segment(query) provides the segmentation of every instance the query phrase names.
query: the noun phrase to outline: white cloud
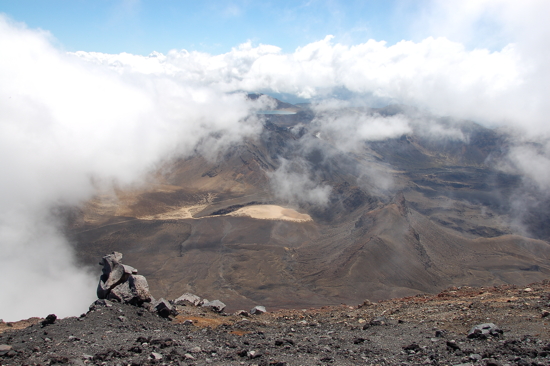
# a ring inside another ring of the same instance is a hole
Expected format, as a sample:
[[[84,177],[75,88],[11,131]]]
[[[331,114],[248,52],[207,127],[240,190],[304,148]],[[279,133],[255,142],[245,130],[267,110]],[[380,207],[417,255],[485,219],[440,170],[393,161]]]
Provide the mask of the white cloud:
[[[255,118],[249,116],[250,109],[261,107],[251,103],[241,94],[229,94],[211,87],[182,84],[163,75],[145,75],[141,73],[119,73],[103,66],[87,62],[57,50],[50,44],[48,34],[31,30],[0,16],[0,156],[0,169],[3,173],[0,182],[0,285],[2,292],[0,303],[0,316],[7,321],[54,312],[59,316],[76,315],[85,310],[94,297],[96,277],[90,277],[87,270],[76,267],[68,243],[58,228],[59,224],[51,210],[57,205],[73,205],[89,198],[95,192],[92,181],[115,181],[122,185],[135,182],[165,156],[192,153],[201,141],[208,141],[208,153],[212,156],[245,136],[256,135],[261,126]]]
[[[330,186],[316,181],[311,175],[308,162],[298,159],[291,161],[285,159],[281,159],[281,164],[277,170],[269,174],[271,187],[272,191],[277,198],[293,203],[305,203],[322,206],[328,203],[330,194],[332,190]]]
[[[390,138],[398,137],[404,134],[412,132],[408,118],[401,114],[385,117],[378,114],[372,114],[360,108],[355,109],[348,107],[338,108],[332,100],[327,103],[319,103],[313,107],[317,111],[317,115],[312,122],[313,127],[319,129],[319,133],[318,137],[332,142],[334,146],[340,150],[349,152],[358,150],[363,146],[366,141],[381,141]]]
[[[219,55],[174,50],[162,57],[146,58],[140,56],[88,54],[82,52],[77,55],[99,63],[110,65],[120,70],[142,71],[167,74],[183,82],[214,86],[226,91],[242,90],[251,91],[263,90],[281,93],[288,93],[307,98],[325,95],[331,89],[344,88],[355,93],[372,94],[402,103],[415,105],[438,113],[473,119],[492,125],[517,125],[529,132],[536,128],[536,134],[550,134],[550,127],[545,123],[549,108],[545,98],[548,82],[547,51],[536,51],[529,37],[519,36],[499,50],[468,49],[461,43],[444,38],[428,37],[419,42],[403,41],[391,46],[382,41],[370,40],[364,43],[351,46],[339,44],[330,35],[326,38],[299,48],[294,53],[284,54],[275,46],[261,45],[254,47],[248,42],[225,54]],[[533,15],[546,7],[532,1],[527,6],[535,20],[530,28],[526,21],[521,22],[512,16],[512,10],[497,12],[499,19],[519,34],[533,35],[532,28],[537,30],[542,27],[540,16]],[[537,49],[547,50],[548,39],[546,30],[538,37]],[[459,20],[467,16],[475,18],[481,10],[456,14]],[[452,18],[448,23],[453,24],[453,13],[446,8],[446,17]],[[515,8],[505,1],[510,9]],[[523,15],[527,10],[517,12]]]
[[[508,156],[513,167],[513,172],[522,174],[527,177],[536,184],[538,188],[550,195],[550,144],[542,145],[528,144],[522,144],[512,147]]]

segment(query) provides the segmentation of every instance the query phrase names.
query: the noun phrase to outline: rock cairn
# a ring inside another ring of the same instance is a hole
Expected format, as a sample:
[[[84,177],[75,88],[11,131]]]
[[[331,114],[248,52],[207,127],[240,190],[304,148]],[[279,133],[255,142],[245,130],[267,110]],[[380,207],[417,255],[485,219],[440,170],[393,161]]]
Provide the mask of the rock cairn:
[[[91,305],[90,309],[99,306],[110,306],[110,301],[114,301],[143,307],[165,318],[171,318],[178,315],[178,308],[185,306],[199,306],[217,313],[223,313],[226,306],[223,302],[216,300],[210,301],[206,299],[202,299],[198,296],[190,293],[185,293],[174,300],[168,300],[161,298],[157,300],[151,295],[147,281],[145,277],[137,274],[137,269],[128,265],[122,264],[122,254],[118,252],[114,252],[104,256],[99,264],[103,266],[97,289],[98,300]],[[263,306],[258,306],[252,310],[251,314],[260,314],[266,311]]]
[[[150,303],[153,299],[150,293],[147,281],[145,277],[137,274],[137,269],[121,263],[122,258],[122,254],[118,252],[114,252],[103,257],[100,263],[103,267],[97,290],[97,295],[99,299],[113,300],[124,303],[141,306],[145,303]]]

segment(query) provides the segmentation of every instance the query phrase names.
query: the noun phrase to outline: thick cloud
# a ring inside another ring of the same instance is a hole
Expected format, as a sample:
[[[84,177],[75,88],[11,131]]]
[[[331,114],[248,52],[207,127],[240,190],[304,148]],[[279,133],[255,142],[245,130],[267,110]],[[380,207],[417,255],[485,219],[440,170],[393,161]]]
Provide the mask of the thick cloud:
[[[163,158],[171,155],[192,153],[202,141],[209,147],[202,152],[212,158],[221,150],[245,136],[256,134],[261,126],[250,114],[250,108],[259,106],[247,101],[243,94],[227,94],[214,88],[184,85],[164,76],[122,75],[110,69],[87,62],[53,48],[48,33],[31,30],[0,16],[0,148],[2,177],[0,181],[0,285],[2,292],[0,303],[0,317],[7,321],[54,312],[59,316],[74,315],[85,310],[93,298],[97,273],[92,276],[84,269],[76,268],[69,246],[61,232],[55,212],[56,207],[77,204],[93,196],[98,182],[115,182],[122,185],[134,182]]]
[[[438,1],[427,2],[411,25],[422,38],[418,41],[403,41],[391,46],[382,41],[371,40],[352,46],[340,44],[330,36],[300,48],[289,54],[283,54],[276,46],[243,44],[226,54],[218,55],[174,50],[165,55],[155,54],[151,57],[78,53],[79,57],[113,68],[123,74],[130,72],[163,75],[188,84],[212,87],[229,92],[237,90],[285,93],[318,100],[333,95],[333,90],[345,90],[355,96],[355,100],[376,98],[415,106],[437,114],[470,119],[490,127],[506,127],[524,140],[545,144],[550,135],[550,125],[547,121],[550,105],[547,101],[550,85],[550,30],[545,16],[550,9],[549,3],[544,1],[519,2],[504,0],[458,2]],[[323,128],[320,135],[339,137],[349,142],[340,146],[344,149],[354,148],[360,141],[394,136],[413,127],[407,121],[392,119],[365,120],[364,116],[348,114],[332,117],[328,111],[320,124]],[[517,172],[529,174],[544,190],[549,187],[537,172],[547,170],[547,159],[539,151],[533,160],[524,148],[510,150],[510,159]],[[416,132],[422,124],[422,132],[464,139],[458,130],[441,129],[440,125],[416,121]],[[346,140],[341,135],[353,130],[345,127],[355,127],[358,132]]]
[[[550,133],[550,129],[544,122],[544,113],[547,108],[540,93],[540,70],[529,56],[521,53],[518,44],[509,44],[499,51],[489,51],[485,49],[467,50],[462,44],[443,38],[427,38],[420,42],[403,41],[391,46],[372,40],[352,47],[334,43],[328,35],[324,40],[299,48],[292,54],[282,54],[277,47],[261,45],[253,48],[248,42],[226,54],[213,56],[196,52],[174,51],[165,56],[144,57],[124,55],[107,57],[103,55],[79,53],[80,57],[111,66],[121,71],[130,70],[153,73],[166,73],[181,81],[213,85],[227,91],[239,90],[254,91],[263,90],[281,93],[288,93],[307,98],[322,97],[334,88],[344,88],[357,94],[370,94],[398,102],[426,108],[436,113],[447,114],[462,118],[470,118],[492,125],[517,125],[527,129],[534,128],[546,134]]]
[[[352,46],[340,44],[331,36],[299,48],[294,53],[284,54],[278,47],[267,45],[252,46],[250,41],[225,54],[219,55],[174,50],[165,55],[155,54],[151,57],[78,53],[79,57],[112,67],[124,73],[128,71],[167,75],[184,82],[213,86],[222,90],[267,91],[292,94],[304,98],[320,99],[332,95],[334,90],[347,90],[357,98],[378,97],[384,100],[416,106],[434,113],[473,120],[490,127],[506,127],[525,140],[545,144],[550,135],[550,103],[546,102],[550,91],[550,30],[546,17],[550,10],[550,3],[542,0],[515,1],[502,0],[433,1],[425,3],[416,14],[410,16],[413,41],[403,41],[389,46],[383,41],[370,40]],[[529,159],[525,149],[512,149],[510,158],[518,167],[533,166],[533,172],[547,169],[546,161],[539,152],[536,159]],[[406,129],[405,124],[383,119],[378,127],[367,131],[390,135]],[[324,124],[331,132],[340,124],[357,124],[357,118],[348,115]],[[425,123],[426,128],[436,134],[438,128]],[[376,134],[364,138],[377,138]]]

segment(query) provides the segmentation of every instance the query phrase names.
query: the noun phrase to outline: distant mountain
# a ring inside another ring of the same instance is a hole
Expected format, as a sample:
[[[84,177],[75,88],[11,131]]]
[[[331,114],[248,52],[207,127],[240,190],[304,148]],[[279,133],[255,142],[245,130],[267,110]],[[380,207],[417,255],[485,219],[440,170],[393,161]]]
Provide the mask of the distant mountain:
[[[199,155],[169,161],[154,174],[154,185],[97,197],[73,213],[67,227],[82,262],[92,264],[105,253],[118,250],[148,278],[155,297],[174,298],[185,292],[200,293],[207,297],[220,298],[238,308],[261,303],[272,308],[361,302],[365,298],[376,300],[427,292],[435,293],[452,285],[488,286],[506,283],[525,284],[546,279],[550,276],[549,205],[535,205],[532,210],[518,211],[516,202],[524,197],[535,197],[537,193],[525,187],[522,177],[496,169],[509,149],[508,135],[470,122],[435,118],[432,125],[446,131],[454,131],[459,138],[449,138],[424,128],[422,115],[410,107],[396,106],[352,112],[383,118],[406,116],[418,122],[410,133],[361,144],[357,150],[341,149],[333,136],[319,132],[319,116],[310,108],[298,107],[277,101],[277,108],[297,108],[298,113],[290,115],[264,115],[262,134],[227,150],[213,162]],[[281,219],[256,218],[238,209],[274,204],[293,210]],[[311,221],[291,221],[299,213],[310,215]],[[302,191],[297,197],[288,194],[289,187],[301,187]]]

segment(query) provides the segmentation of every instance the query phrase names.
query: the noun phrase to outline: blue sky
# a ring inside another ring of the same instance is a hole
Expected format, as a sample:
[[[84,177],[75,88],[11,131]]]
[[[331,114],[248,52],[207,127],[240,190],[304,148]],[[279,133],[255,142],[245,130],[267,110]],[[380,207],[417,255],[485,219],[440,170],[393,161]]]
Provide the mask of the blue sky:
[[[330,34],[334,35],[336,42],[347,44],[363,43],[369,39],[384,40],[391,45],[403,39],[412,39],[410,28],[410,19],[417,11],[414,1],[343,1],[321,0],[297,1],[229,1],[209,0],[205,1],[143,0],[52,0],[48,1],[32,0],[0,0],[0,11],[17,21],[26,23],[30,28],[39,28],[50,31],[64,49],[68,51],[93,51],[107,53],[129,52],[135,54],[147,55],[153,51],[164,53],[172,49],[196,50],[216,54],[227,52],[233,47],[250,40],[254,44],[271,44],[282,48],[283,52],[293,52],[296,48],[321,39]]]

